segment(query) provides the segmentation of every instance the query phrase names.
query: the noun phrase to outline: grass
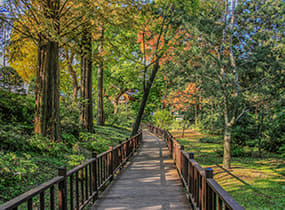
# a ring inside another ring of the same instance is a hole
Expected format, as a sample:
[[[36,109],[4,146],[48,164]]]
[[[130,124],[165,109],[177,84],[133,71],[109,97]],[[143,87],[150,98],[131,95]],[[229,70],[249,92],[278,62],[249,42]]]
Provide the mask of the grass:
[[[10,177],[4,177],[0,169],[0,180],[5,180],[5,183],[0,182],[0,205],[13,198],[57,176],[57,168],[61,166],[66,166],[68,171],[69,170],[85,160],[91,158],[91,151],[89,151],[87,147],[85,149],[84,146],[86,145],[80,142],[77,144],[81,146],[80,151],[74,152],[74,148],[69,148],[69,150],[62,154],[55,155],[51,155],[47,153],[40,154],[40,153],[25,151],[20,151],[14,152],[17,158],[23,157],[24,153],[30,155],[29,162],[38,166],[33,173],[27,173],[23,176],[19,178],[14,175]],[[130,132],[129,128],[121,127],[99,126],[94,126],[96,133],[91,136],[95,138],[89,141],[103,142],[107,145],[96,151],[98,154],[102,152],[102,148],[106,148],[117,145],[120,140],[123,141],[130,136]],[[76,161],[71,161],[72,158],[76,158],[80,155],[81,159]],[[9,152],[7,149],[0,154],[5,154]],[[70,146],[70,147],[74,147],[75,144]]]
[[[220,152],[223,148],[222,140],[221,137],[204,134],[189,130],[186,131],[184,139],[181,137],[182,131],[175,130],[171,132],[179,141],[185,147],[185,151],[194,153],[195,159],[199,162],[202,167],[211,167],[214,171],[214,178],[222,187],[244,207],[247,209],[270,209],[274,210],[279,209],[285,209],[285,161],[281,156],[274,154],[264,153],[262,159],[255,156],[256,148],[245,148],[245,151],[251,156],[247,157],[233,157],[231,161],[232,168],[228,170],[222,167],[222,159]],[[201,143],[199,139],[212,139],[214,143]]]

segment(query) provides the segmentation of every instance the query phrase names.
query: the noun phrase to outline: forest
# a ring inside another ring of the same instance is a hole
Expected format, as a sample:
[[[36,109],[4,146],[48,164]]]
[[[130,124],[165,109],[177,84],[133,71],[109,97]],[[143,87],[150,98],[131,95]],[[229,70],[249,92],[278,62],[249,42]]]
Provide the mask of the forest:
[[[283,0],[95,0],[1,0],[0,5],[0,139],[0,205],[5,202],[50,179],[56,175],[56,168],[63,165],[70,169],[90,158],[93,150],[99,153],[106,151],[111,146],[117,145],[119,141],[137,133],[140,128],[149,123],[169,131],[185,145],[185,150],[195,153],[202,166],[211,166],[222,172],[215,174],[219,183],[243,206],[249,209],[284,209],[285,175],[285,74],[284,66],[285,42],[285,5]],[[227,181],[219,173],[228,172]]]

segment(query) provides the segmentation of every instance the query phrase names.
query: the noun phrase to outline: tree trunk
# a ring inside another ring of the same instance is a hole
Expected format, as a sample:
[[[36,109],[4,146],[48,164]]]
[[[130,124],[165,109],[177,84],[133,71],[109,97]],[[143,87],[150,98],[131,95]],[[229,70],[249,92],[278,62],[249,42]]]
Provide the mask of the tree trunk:
[[[46,34],[40,34],[41,39],[39,43],[38,54],[38,67],[37,71],[36,92],[36,105],[34,127],[35,132],[54,141],[60,140],[61,138],[60,118],[59,103],[59,73],[58,58],[59,52],[58,41],[49,39],[50,37]],[[47,7],[42,9],[44,9],[44,16],[48,18],[54,20],[53,29],[56,33],[59,29],[59,17],[58,13],[60,5],[60,0],[50,0],[47,3]]]
[[[132,135],[135,135],[137,132],[139,128],[142,116],[145,108],[149,93],[156,75],[156,74],[159,69],[159,61],[157,58],[155,65],[154,65],[152,73],[145,89],[143,96],[138,113],[134,125],[132,132]]]
[[[39,46],[38,59],[38,66],[36,86],[36,109],[35,114],[34,129],[35,133],[41,134],[46,137],[52,140],[56,141],[61,139],[61,134],[59,112],[59,79],[58,56],[59,49],[58,47],[58,43],[53,41],[48,41],[46,42],[41,42]]]
[[[97,79],[97,125],[104,125],[104,116],[103,99],[103,71],[104,65],[103,56],[98,66]],[[100,38],[98,50],[99,54],[102,54],[104,49],[103,50],[104,34],[104,26],[102,26],[100,30]]]
[[[196,104],[194,105],[195,111],[195,125],[197,128],[198,124],[198,105]]]
[[[261,146],[262,134],[263,126],[264,116],[264,112],[262,108],[261,110],[261,114],[258,115],[258,133],[257,131],[258,135],[258,156],[261,157],[261,148],[262,144]]]
[[[71,76],[72,80],[73,89],[72,98],[73,102],[75,102],[78,96],[78,92],[79,88],[78,84],[76,71],[74,69],[72,64],[73,62],[74,56],[72,52],[70,56],[69,57],[69,53],[70,52],[66,51],[66,58],[68,65],[68,70]]]
[[[227,96],[224,96],[224,119],[225,123],[224,134],[224,150],[223,163],[223,167],[227,169],[229,169],[231,166],[231,146],[232,132],[232,128],[234,124],[235,118],[235,116],[232,117],[230,121],[229,120],[230,116],[229,118],[228,100]],[[234,112],[232,113],[235,113],[235,109]]]
[[[232,127],[229,123],[225,123],[224,140],[224,152],[223,163],[223,167],[229,169],[231,166],[231,145],[232,131]]]
[[[182,133],[182,138],[184,138],[185,131],[186,123],[184,120]]]
[[[82,100],[81,109],[80,119],[82,124],[82,128],[87,130],[92,133],[93,131],[93,111],[92,90],[92,63],[91,56],[92,52],[91,49],[91,34],[88,32],[86,30],[82,38],[82,45],[81,66],[81,96]]]
[[[73,87],[72,99],[74,103],[75,102],[78,96],[78,88],[79,90],[77,78],[76,71],[73,70],[72,64],[69,64],[68,67],[69,71],[71,75]]]

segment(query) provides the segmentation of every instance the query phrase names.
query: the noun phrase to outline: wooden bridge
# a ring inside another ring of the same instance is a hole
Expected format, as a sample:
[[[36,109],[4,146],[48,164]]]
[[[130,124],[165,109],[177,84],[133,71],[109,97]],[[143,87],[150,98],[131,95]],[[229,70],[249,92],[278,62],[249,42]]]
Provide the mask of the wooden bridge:
[[[127,209],[216,209],[220,210],[225,209],[243,209],[223,188],[214,181],[212,169],[203,169],[194,159],[194,155],[186,153],[183,147],[179,143],[168,131],[149,125],[149,131],[140,132],[136,135],[103,153],[98,155],[93,152],[93,158],[71,170],[67,172],[65,168],[59,168],[57,177],[15,198],[0,206],[0,210],[13,209],[61,209],[63,210],[70,209]]]
[[[154,210],[159,209],[189,209],[190,207],[185,195],[184,190],[172,160],[170,160],[169,153],[164,142],[149,132],[144,132],[143,144],[139,152],[127,167],[122,172],[111,185],[104,193],[101,199],[96,202],[93,209],[148,209]]]

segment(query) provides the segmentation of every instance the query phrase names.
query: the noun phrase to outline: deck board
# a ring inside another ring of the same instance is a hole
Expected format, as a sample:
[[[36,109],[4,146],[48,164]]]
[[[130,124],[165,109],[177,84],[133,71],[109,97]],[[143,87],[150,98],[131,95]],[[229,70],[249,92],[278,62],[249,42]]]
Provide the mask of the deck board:
[[[175,209],[179,210],[190,209],[190,205],[186,198],[182,185],[177,172],[174,166],[173,162],[170,158],[168,150],[164,142],[152,134],[144,130],[143,135],[143,144],[137,155],[134,157],[129,165],[123,169],[121,173],[115,178],[113,182],[103,194],[103,196],[97,200],[93,207],[90,208],[93,210],[112,210],[139,209],[149,209],[153,210],[164,209]]]

